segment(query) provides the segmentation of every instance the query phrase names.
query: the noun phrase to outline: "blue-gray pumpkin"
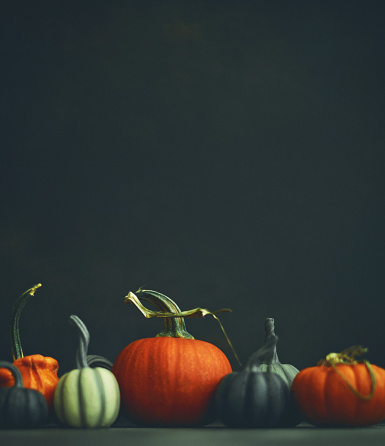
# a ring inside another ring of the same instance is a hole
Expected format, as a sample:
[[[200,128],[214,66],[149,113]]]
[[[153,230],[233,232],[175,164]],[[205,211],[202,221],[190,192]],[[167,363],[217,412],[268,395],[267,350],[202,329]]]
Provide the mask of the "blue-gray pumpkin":
[[[226,375],[220,382],[214,394],[214,401],[218,418],[224,424],[229,427],[242,428],[269,428],[294,426],[300,421],[298,413],[291,396],[290,388],[285,380],[275,372],[261,370],[261,360],[272,360],[278,338],[273,334],[260,349],[251,356],[246,366],[243,370]]]
[[[15,380],[14,387],[6,387],[0,388],[0,427],[11,429],[28,429],[41,427],[47,421],[48,413],[48,406],[45,398],[42,393],[34,389],[24,387],[21,373],[18,368],[11,363],[4,361],[0,361],[0,368],[8,369],[12,374]]]
[[[116,378],[109,369],[110,362],[101,356],[87,356],[89,340],[89,334],[85,325],[78,317],[73,315],[69,319],[78,328],[80,335],[80,343],[76,358],[77,368],[63,375],[60,379],[54,394],[54,406],[56,414],[61,423],[70,427],[89,428],[109,427],[114,423],[118,416],[120,408],[120,392]],[[99,363],[102,367],[91,368],[90,363]]]

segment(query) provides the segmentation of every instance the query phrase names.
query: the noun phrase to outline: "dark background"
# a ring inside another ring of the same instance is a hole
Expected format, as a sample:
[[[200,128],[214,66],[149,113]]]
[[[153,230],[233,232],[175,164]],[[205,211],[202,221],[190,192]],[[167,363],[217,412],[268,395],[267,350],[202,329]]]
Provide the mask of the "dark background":
[[[382,2],[345,0],[321,1],[183,1],[14,1],[2,6],[1,23],[1,269],[0,358],[11,360],[7,326],[14,299],[37,282],[44,284],[25,308],[20,321],[24,354],[39,353],[59,359],[61,374],[72,368],[78,336],[67,320],[72,313],[82,318],[91,333],[90,353],[103,355],[113,360],[124,346],[138,338],[155,335],[162,328],[159,320],[146,320],[133,306],[124,305],[124,295],[142,286],[168,294],[184,310],[200,306],[214,310],[229,306],[234,312],[220,317],[243,363],[263,343],[265,317],[275,318],[280,360],[302,368],[312,365],[327,354],[359,343],[369,348],[367,359],[385,368],[384,330],[384,219],[384,117],[384,18]],[[237,366],[216,321],[208,317],[186,321],[191,335],[218,345]]]

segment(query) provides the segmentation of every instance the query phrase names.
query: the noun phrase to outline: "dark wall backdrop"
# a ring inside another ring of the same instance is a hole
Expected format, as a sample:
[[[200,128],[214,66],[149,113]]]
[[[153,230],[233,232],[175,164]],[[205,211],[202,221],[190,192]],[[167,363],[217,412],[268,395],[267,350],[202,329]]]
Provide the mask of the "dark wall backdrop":
[[[300,1],[187,1],[95,1],[14,1],[1,9],[1,270],[0,357],[11,360],[7,326],[14,299],[37,282],[44,284],[25,308],[20,321],[24,354],[39,353],[59,359],[61,374],[72,367],[78,337],[67,319],[73,313],[82,318],[91,333],[90,353],[104,355],[113,360],[121,349],[133,340],[160,332],[161,321],[145,319],[134,306],[124,305],[124,295],[142,286],[166,293],[184,310],[200,306],[214,310],[229,306],[234,312],[220,317],[243,363],[263,342],[265,317],[275,318],[280,359],[304,369],[329,353],[358,343],[369,348],[367,359],[385,368],[384,290],[384,165],[385,119],[384,100],[384,31],[382,2],[346,0]],[[188,320],[188,329],[195,337],[217,344],[237,366],[215,319]]]

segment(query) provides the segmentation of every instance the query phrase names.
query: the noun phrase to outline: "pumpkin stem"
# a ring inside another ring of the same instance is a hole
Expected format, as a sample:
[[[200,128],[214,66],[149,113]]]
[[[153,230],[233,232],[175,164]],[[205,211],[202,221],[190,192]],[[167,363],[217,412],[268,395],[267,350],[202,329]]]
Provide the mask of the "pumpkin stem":
[[[264,344],[261,348],[251,355],[244,370],[251,371],[255,372],[260,370],[260,364],[271,364],[273,360],[277,342],[279,338],[275,334],[271,334],[266,340]]]
[[[221,322],[215,313],[224,312],[231,312],[231,309],[223,309],[212,312],[206,309],[201,308],[197,308],[190,310],[181,312],[177,304],[168,297],[156,291],[139,289],[137,292],[138,296],[131,292],[125,297],[125,303],[133,303],[142,313],[147,318],[158,317],[163,318],[164,330],[155,336],[159,337],[163,336],[176,337],[191,339],[195,338],[187,332],[184,320],[184,318],[204,317],[210,315],[217,320],[226,339],[239,365],[242,366],[239,358]],[[148,301],[158,308],[158,312],[149,310],[143,306],[137,296]]]
[[[15,387],[24,387],[24,386],[21,373],[19,369],[11,363],[6,361],[0,361],[0,369],[5,368],[9,370],[12,374],[15,380],[14,388]]]
[[[277,336],[275,335],[274,324],[274,319],[272,318],[266,318],[265,323],[265,343],[273,336]],[[279,361],[277,352],[276,348],[276,344],[274,347],[274,352],[273,356],[271,360],[268,364],[278,363]]]
[[[163,331],[156,335],[158,337],[177,337],[189,339],[195,339],[192,335],[187,332],[184,319],[183,317],[177,317],[174,315],[182,313],[177,304],[168,297],[158,292],[150,290],[142,290],[140,289],[136,292],[137,296],[133,293],[129,292],[125,299],[125,303],[132,302],[142,313],[146,318],[157,317],[163,317]],[[159,311],[157,312],[149,310],[143,306],[138,298],[138,296],[147,301],[153,304]]]
[[[113,364],[111,361],[106,358],[102,356],[96,355],[87,355],[87,362],[89,367],[101,367],[111,371]]]
[[[69,322],[75,325],[79,332],[79,346],[76,355],[76,367],[79,369],[90,367],[89,366],[87,355],[90,337],[87,327],[79,317],[75,315],[70,315]]]
[[[23,351],[21,345],[19,327],[19,323],[21,312],[31,296],[34,296],[36,290],[43,285],[39,283],[26,291],[16,300],[11,311],[11,314],[9,326],[9,330],[11,349],[13,360],[19,359],[24,357]]]
[[[332,367],[337,374],[346,384],[351,391],[358,397],[364,400],[370,400],[373,396],[375,391],[376,385],[376,381],[375,376],[373,370],[369,361],[363,359],[358,361],[355,356],[360,356],[367,352],[367,348],[364,348],[360,346],[353,346],[346,349],[339,353],[331,353],[327,355],[325,359],[320,360],[317,365],[319,366]],[[372,384],[370,393],[367,395],[363,395],[355,389],[351,383],[348,380],[345,375],[339,371],[337,367],[339,364],[352,365],[358,364],[359,363],[364,363],[368,369]]]

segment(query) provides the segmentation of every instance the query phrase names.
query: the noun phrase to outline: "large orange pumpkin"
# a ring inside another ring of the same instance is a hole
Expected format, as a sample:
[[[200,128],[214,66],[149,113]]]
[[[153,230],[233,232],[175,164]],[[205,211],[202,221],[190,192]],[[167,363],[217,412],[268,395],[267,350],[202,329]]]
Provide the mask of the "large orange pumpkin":
[[[58,370],[58,363],[56,359],[49,357],[45,357],[39,354],[24,356],[21,345],[19,329],[19,321],[22,310],[29,299],[42,284],[38,284],[25,292],[16,300],[11,313],[10,324],[10,339],[14,364],[21,372],[24,387],[37,390],[43,394],[46,399],[48,406],[51,407],[53,399],[54,392],[59,379],[57,374]],[[15,380],[12,373],[7,368],[0,368],[0,387],[10,387],[14,386]]]
[[[304,417],[309,422],[318,426],[345,426],[349,427],[373,425],[385,419],[385,370],[366,361],[358,361],[354,358],[367,350],[357,346],[345,350],[340,353],[330,353],[325,360],[321,360],[317,366],[303,369],[295,377],[291,388],[293,397]]]
[[[164,330],[155,337],[137,340],[125,347],[116,358],[112,370],[116,377],[121,391],[122,409],[127,418],[137,424],[157,426],[190,426],[207,424],[214,419],[213,393],[221,378],[232,371],[231,365],[223,352],[215,346],[207,342],[194,339],[186,330],[183,317],[173,317],[172,314],[180,313],[179,308],[171,299],[157,292],[141,290],[137,295],[151,302],[161,311],[157,313],[147,311],[147,317],[151,314],[162,317],[167,314],[171,317],[164,317]],[[131,292],[125,301],[134,301],[138,297]]]

